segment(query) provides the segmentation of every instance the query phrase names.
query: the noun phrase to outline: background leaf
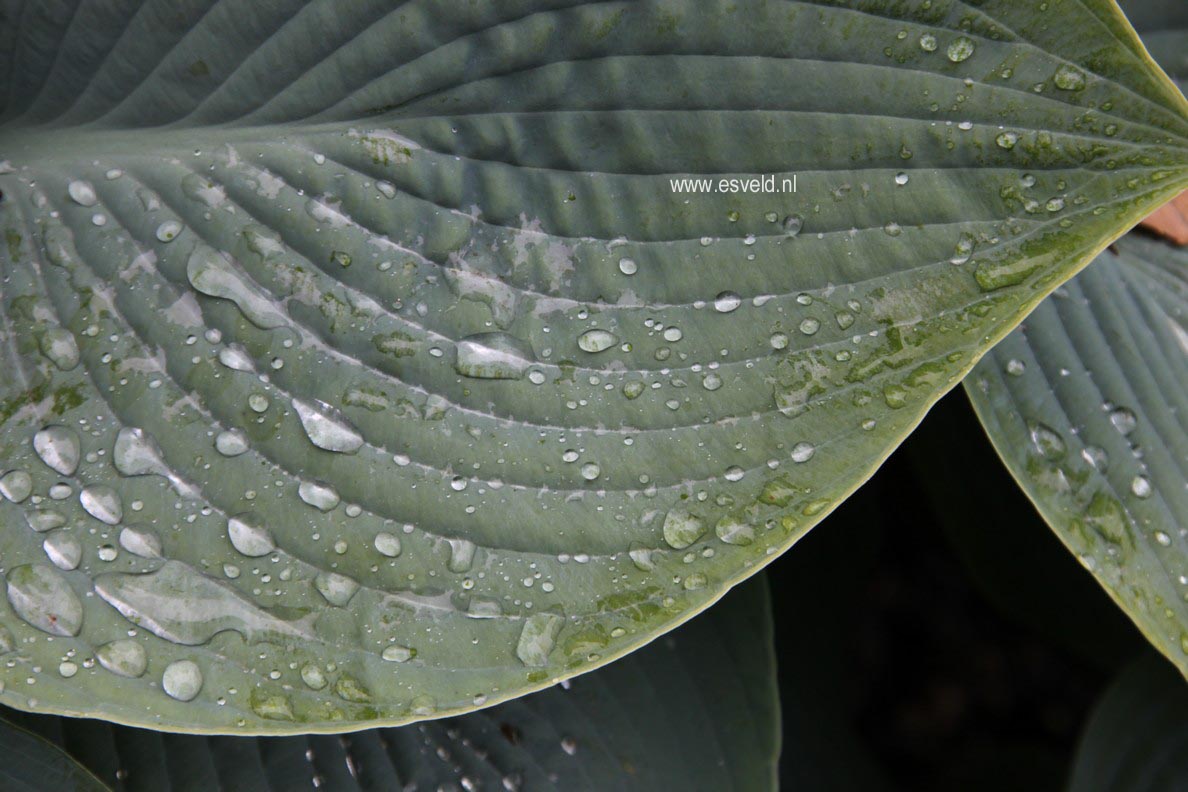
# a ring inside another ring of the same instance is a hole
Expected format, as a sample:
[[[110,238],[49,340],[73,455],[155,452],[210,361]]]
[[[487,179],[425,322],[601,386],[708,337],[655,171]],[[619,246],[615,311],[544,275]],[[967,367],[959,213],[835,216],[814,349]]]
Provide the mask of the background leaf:
[[[183,790],[288,790],[316,788],[327,792],[408,789],[608,790],[651,790],[673,786],[691,790],[773,790],[780,743],[780,724],[769,593],[762,577],[730,592],[716,608],[618,663],[574,681],[478,713],[394,729],[371,730],[350,735],[261,738],[171,735],[80,719],[17,714],[22,721],[59,744],[119,792],[179,792]],[[812,767],[817,757],[803,751],[796,763]],[[10,757],[5,766],[21,765],[18,758]]]
[[[1188,182],[1188,113],[1111,4],[868,7],[864,4],[522,1],[467,7],[435,2],[257,2],[73,2],[51,5],[9,0],[0,6],[8,22],[0,212],[5,370],[0,447],[7,498],[0,506],[12,652],[2,700],[14,706],[182,730],[252,733],[334,731],[441,716],[508,699],[607,662],[681,622],[774,558],[853,491],[994,341],[1126,225]],[[674,194],[670,176],[739,174],[798,176],[797,193]]]
[[[1188,737],[1188,693],[1181,679],[1162,657],[1148,655],[1132,664],[1106,692],[1092,714],[1079,745],[1068,788],[1070,792],[1152,792],[1183,788],[1188,782]]]
[[[36,735],[0,719],[0,786],[12,792],[37,792],[48,789],[68,790],[72,792],[102,792],[108,788],[86,769],[59,748]]]

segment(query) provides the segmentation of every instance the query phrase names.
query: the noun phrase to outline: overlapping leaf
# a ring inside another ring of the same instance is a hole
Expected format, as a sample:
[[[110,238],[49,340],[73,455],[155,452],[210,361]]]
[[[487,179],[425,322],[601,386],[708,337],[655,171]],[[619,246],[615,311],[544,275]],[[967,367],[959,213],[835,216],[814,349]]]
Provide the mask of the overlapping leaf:
[[[327,792],[409,789],[604,790],[650,790],[674,786],[690,790],[774,790],[780,735],[769,593],[761,578],[734,589],[711,611],[608,668],[569,683],[472,714],[393,729],[375,729],[347,736],[242,737],[169,735],[86,720],[10,713],[18,721],[52,740],[117,792],[173,792],[181,790],[276,790],[317,789]],[[35,758],[13,751],[0,756],[0,767],[15,771],[27,770]],[[799,751],[793,763],[807,774],[824,769],[815,755]],[[821,716],[819,709],[794,714],[807,720]]]
[[[1049,523],[1157,647],[1182,669],[1188,671],[1188,546],[1184,531],[1188,521],[1188,402],[1188,251],[1131,233],[1043,304],[977,367],[966,388],[998,451]],[[1140,30],[1152,30],[1152,48],[1176,78],[1188,77],[1188,6],[1152,2],[1132,4]]]
[[[4,377],[0,437],[6,499],[0,506],[11,648],[2,699],[11,705],[186,730],[265,732],[340,730],[433,717],[507,699],[609,661],[679,623],[790,545],[861,483],[984,350],[1125,226],[1188,182],[1188,111],[1111,4],[691,2],[309,2],[6,2],[1,7],[7,90],[0,130]],[[796,192],[687,194],[674,190],[674,177],[795,176]]]
[[[1188,730],[1188,693],[1172,667],[1154,654],[1137,660],[1117,678],[1097,704],[1086,725],[1073,764],[1068,789],[1072,792],[1153,792],[1183,788],[1188,782]]]

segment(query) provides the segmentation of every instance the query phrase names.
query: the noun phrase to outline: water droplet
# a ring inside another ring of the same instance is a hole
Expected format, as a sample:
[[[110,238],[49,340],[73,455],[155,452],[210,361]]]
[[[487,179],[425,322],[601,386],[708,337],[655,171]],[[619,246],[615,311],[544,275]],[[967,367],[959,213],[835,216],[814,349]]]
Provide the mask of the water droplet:
[[[109,525],[116,525],[120,523],[123,517],[123,509],[122,502],[117,492],[110,487],[103,485],[92,485],[83,489],[79,496],[80,503],[85,511],[96,519]]]
[[[333,407],[320,401],[307,402],[293,398],[292,404],[310,441],[316,446],[325,450],[342,453],[355,453],[363,446],[363,436],[343,417]]]
[[[169,696],[177,700],[185,702],[194,699],[200,691],[203,683],[203,675],[197,664],[188,660],[181,660],[169,664],[164,671],[162,678],[162,687]]]
[[[1097,470],[1104,473],[1108,467],[1108,454],[1103,448],[1091,445],[1084,448],[1081,453],[1083,459]]]
[[[76,569],[80,564],[82,557],[82,546],[71,534],[61,531],[56,531],[43,540],[43,549],[50,561],[58,568],[67,571]]]
[[[306,664],[302,668],[300,673],[303,681],[310,688],[316,690],[321,690],[326,686],[327,680],[321,669],[312,664]]]
[[[163,243],[167,243],[173,241],[183,231],[183,225],[179,222],[173,220],[169,220],[160,224],[156,230],[156,238]]]
[[[74,430],[63,426],[49,426],[36,433],[33,439],[34,449],[44,464],[63,476],[72,476],[77,470],[81,457],[80,438]]]
[[[581,467],[581,477],[587,481],[593,481],[599,478],[601,474],[601,469],[598,464],[590,462],[585,464]]]
[[[1054,75],[1053,80],[1056,87],[1062,90],[1069,91],[1078,91],[1084,89],[1086,84],[1086,78],[1084,73],[1070,65],[1064,64],[1057,69]]]
[[[406,662],[414,656],[414,651],[406,647],[398,645],[390,645],[381,652],[381,657],[386,661],[401,663]]]
[[[338,506],[341,500],[339,495],[333,487],[316,482],[306,481],[299,484],[298,491],[300,499],[305,503],[323,512],[329,512]]]
[[[137,678],[143,675],[147,668],[147,653],[140,643],[131,639],[121,639],[110,642],[99,647],[96,651],[96,657],[101,665],[110,672],[122,677]]]
[[[784,234],[789,237],[794,237],[799,234],[803,226],[803,217],[797,214],[793,214],[786,217],[783,224]]]
[[[727,515],[719,520],[715,527],[715,532],[719,539],[725,543],[740,546],[752,544],[754,540],[754,528],[748,523],[732,515]]]
[[[182,180],[181,186],[183,194],[193,200],[203,204],[209,208],[218,208],[226,199],[225,189],[197,173],[189,173]]]
[[[663,332],[663,337],[666,341],[674,343],[680,341],[683,337],[683,331],[677,327],[668,327]]]
[[[703,376],[702,384],[705,389],[709,391],[717,391],[723,384],[721,377],[715,373],[711,372]]]
[[[625,275],[634,275],[638,270],[638,266],[636,262],[629,258],[621,258],[618,265],[621,272]]]
[[[252,359],[243,348],[237,345],[232,345],[221,349],[218,354],[218,358],[221,364],[234,371],[247,372],[254,372],[255,366]]]
[[[463,573],[468,571],[472,568],[476,547],[473,542],[463,539],[447,539],[450,549],[450,557],[447,565],[450,572]]]
[[[769,342],[772,348],[776,350],[782,350],[787,348],[789,344],[789,338],[785,333],[777,332],[770,337]]]
[[[161,451],[154,439],[140,428],[124,427],[119,431],[113,450],[112,460],[117,471],[126,476],[137,476],[155,474],[171,478],[172,473],[163,460]]]
[[[1134,477],[1131,483],[1131,491],[1136,497],[1144,499],[1148,498],[1152,495],[1153,491],[1152,485],[1149,479],[1144,476],[1140,475]]]
[[[31,529],[39,533],[45,532],[62,526],[66,524],[66,518],[58,512],[47,510],[36,510],[26,513],[26,521]]]
[[[1064,457],[1066,450],[1066,445],[1059,433],[1044,424],[1036,423],[1029,426],[1030,436],[1033,444],[1043,457],[1050,460],[1058,460]]]
[[[152,559],[162,557],[162,545],[159,537],[148,528],[137,526],[129,526],[122,529],[119,538],[120,545],[130,552],[139,557]]]
[[[71,678],[77,674],[78,670],[78,665],[71,661],[65,661],[59,664],[59,674],[64,678]]]
[[[287,323],[284,315],[272,302],[267,294],[249,282],[226,255],[200,244],[192,253],[187,264],[187,276],[192,286],[204,295],[232,301],[251,322],[262,329],[274,329]]]
[[[697,540],[705,531],[703,521],[698,517],[680,509],[672,509],[666,515],[663,526],[663,534],[667,543],[675,549],[684,549]]]
[[[1112,410],[1109,417],[1114,428],[1123,435],[1128,435],[1136,429],[1137,425],[1137,419],[1134,413],[1128,408],[1123,407]]]
[[[394,558],[399,556],[402,548],[400,539],[392,533],[382,532],[375,536],[374,541],[374,547],[380,554],[390,558]]]
[[[343,607],[348,604],[360,587],[356,581],[344,575],[332,572],[322,572],[315,577],[315,587],[328,603],[337,607]]]
[[[618,343],[618,337],[608,331],[600,329],[592,329],[583,333],[578,339],[578,345],[580,349],[588,353],[598,353],[611,348]]]
[[[1007,150],[1013,149],[1018,140],[1017,134],[1013,132],[1003,132],[996,136],[996,144],[1001,148]]]
[[[731,466],[725,471],[724,476],[727,481],[734,482],[740,481],[745,475],[745,470],[739,466]]]
[[[740,295],[731,291],[724,291],[715,297],[714,306],[715,310],[720,313],[730,313],[740,307],[742,301]]]
[[[43,355],[62,371],[71,371],[77,366],[80,360],[80,351],[75,338],[73,334],[67,330],[57,327],[46,330],[39,340],[39,347]]]
[[[956,63],[961,62],[972,56],[975,50],[975,44],[969,37],[961,36],[952,42],[948,47],[946,51],[947,56],[950,61]]]
[[[815,454],[815,447],[812,443],[804,442],[799,442],[792,448],[791,455],[791,459],[797,463],[804,463],[810,460]]]
[[[227,527],[228,536],[235,549],[245,556],[256,557],[266,555],[276,549],[275,542],[262,520],[257,514],[249,512],[232,517],[228,520]]]
[[[1022,361],[1018,359],[1010,359],[1005,366],[1006,373],[1012,376],[1020,376],[1024,374],[1026,370],[1026,364]]]
[[[468,377],[486,379],[520,379],[529,366],[535,362],[535,354],[527,343],[506,333],[492,332],[471,335],[458,342],[455,369],[458,373]]]
[[[45,564],[26,564],[10,569],[7,575],[7,596],[12,607],[18,616],[32,626],[49,634],[64,636],[77,636],[81,628],[83,613],[81,601],[59,571]]]
[[[243,431],[236,429],[231,430],[226,430],[217,435],[215,442],[215,446],[217,451],[225,456],[230,457],[238,456],[246,452],[249,448],[247,438]]]
[[[922,50],[926,52],[934,52],[938,47],[938,41],[936,36],[930,33],[923,33],[919,39],[919,45]]]
[[[536,667],[548,665],[548,657],[552,650],[558,633],[563,625],[564,620],[562,616],[552,613],[538,613],[527,618],[523,626],[516,649],[517,658],[526,665]]]
[[[88,207],[96,205],[98,201],[97,195],[93,186],[88,182],[79,180],[69,182],[67,190],[70,197],[73,201],[81,206]]]
[[[645,389],[644,382],[637,380],[629,380],[623,384],[622,391],[625,397],[629,400],[633,400],[642,395]]]
[[[805,335],[813,335],[820,329],[820,322],[816,318],[810,317],[802,321],[799,326],[800,331]]]

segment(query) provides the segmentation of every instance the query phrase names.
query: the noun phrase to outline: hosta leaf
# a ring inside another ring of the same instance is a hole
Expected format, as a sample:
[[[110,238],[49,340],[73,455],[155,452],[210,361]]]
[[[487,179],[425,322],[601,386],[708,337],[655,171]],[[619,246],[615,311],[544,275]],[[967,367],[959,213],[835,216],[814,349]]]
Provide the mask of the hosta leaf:
[[[1188,603],[1184,599],[1188,554],[1183,528],[1188,522],[1188,400],[1188,251],[1130,234],[1044,303],[976,368],[966,387],[982,421],[1001,456],[1053,528],[1158,648],[1184,669],[1188,669]]]
[[[8,722],[0,720],[0,784],[2,788],[11,792],[37,792],[48,789],[61,789],[76,792],[102,792],[108,789],[100,780],[61,749],[38,736]]]
[[[1188,106],[1152,64],[1112,4],[735,2],[405,2],[6,2],[1,149],[11,172],[0,178],[6,372],[0,443],[9,497],[0,507],[13,653],[2,699],[11,705],[178,729],[257,732],[340,730],[444,715],[512,697],[610,661],[689,617],[791,544],[861,483],[990,344],[1129,223],[1188,183]],[[676,194],[670,178],[754,173],[795,180],[796,193]]]
[[[1172,667],[1153,654],[1135,662],[1116,679],[1097,704],[1086,725],[1077,750],[1068,787],[1070,792],[1155,792],[1184,788],[1188,780],[1188,691]]]
[[[620,662],[567,684],[468,715],[398,728],[363,731],[344,738],[333,736],[250,737],[169,735],[94,721],[12,713],[15,718],[56,742],[118,792],[171,792],[181,790],[277,790],[318,789],[324,792],[413,789],[570,790],[774,790],[780,735],[770,605],[767,587],[760,577],[729,593],[717,607]],[[793,763],[807,776],[828,769],[817,754],[800,750]],[[832,708],[822,704],[792,714],[816,722]],[[23,764],[13,756],[0,767]],[[804,676],[804,688],[816,683]]]
[[[1188,251],[1131,233],[1042,305],[978,365],[966,388],[997,450],[1048,522],[1156,646],[1188,674],[1188,604],[1185,600],[1188,560],[1184,529],[1188,522],[1188,401]],[[1177,80],[1188,77],[1188,6],[1145,1],[1126,5],[1143,37]]]

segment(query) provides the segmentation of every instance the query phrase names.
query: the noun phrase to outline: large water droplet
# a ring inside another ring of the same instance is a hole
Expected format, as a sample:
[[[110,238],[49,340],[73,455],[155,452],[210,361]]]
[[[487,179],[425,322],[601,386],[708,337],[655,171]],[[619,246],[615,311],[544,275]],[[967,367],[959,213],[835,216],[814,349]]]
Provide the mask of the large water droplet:
[[[1078,91],[1084,89],[1086,84],[1086,78],[1084,73],[1072,66],[1067,64],[1062,64],[1057,70],[1054,75],[1053,80],[1056,87],[1062,90],[1071,91]]]
[[[161,541],[158,536],[149,529],[141,526],[129,526],[123,528],[119,536],[120,545],[133,554],[143,558],[161,558],[163,553]]]
[[[80,351],[74,335],[69,331],[59,327],[55,327],[45,331],[39,341],[39,348],[44,356],[62,371],[69,371],[75,368],[80,361]]]
[[[469,377],[485,379],[519,379],[535,360],[534,352],[527,343],[509,334],[500,332],[491,332],[468,336],[458,342],[455,368],[458,373]]]
[[[88,182],[80,180],[76,180],[69,183],[67,189],[70,198],[76,203],[85,207],[90,207],[96,205],[98,201],[97,195],[92,184]]]
[[[112,461],[117,471],[126,476],[159,475],[169,478],[172,474],[162,457],[162,453],[154,439],[140,428],[123,427],[118,434],[114,445]]]
[[[310,441],[316,446],[325,450],[341,453],[356,453],[364,442],[362,435],[333,407],[320,401],[307,402],[293,398],[292,404]]]
[[[547,665],[549,656],[554,646],[557,635],[563,625],[564,620],[562,616],[552,613],[539,613],[526,618],[516,649],[516,655],[525,665],[537,667]]]
[[[166,668],[162,677],[162,688],[170,697],[184,702],[193,700],[200,692],[203,682],[203,675],[198,665],[192,661],[186,660],[172,662]]]
[[[948,47],[946,53],[949,60],[955,63],[964,61],[973,55],[975,48],[974,42],[969,37],[961,36],[952,42]]]
[[[40,459],[49,467],[63,476],[71,476],[76,472],[81,458],[80,438],[73,429],[61,426],[49,426],[36,433],[33,439],[33,446]]]
[[[705,529],[703,522],[700,518],[684,510],[678,509],[672,509],[666,515],[663,526],[663,534],[667,543],[675,549],[682,549],[692,544],[704,533]]]
[[[248,441],[246,435],[242,430],[234,429],[221,432],[215,439],[215,446],[217,451],[225,456],[230,457],[238,456],[246,452],[249,448]]]
[[[235,549],[247,557],[258,557],[266,555],[276,549],[274,540],[259,515],[250,512],[234,516],[229,519],[227,525],[228,536]]]
[[[588,353],[598,353],[611,348],[618,343],[618,338],[612,333],[608,331],[600,329],[592,329],[583,333],[578,340],[578,345],[580,349]]]
[[[1036,423],[1029,427],[1031,440],[1037,451],[1046,459],[1057,460],[1062,459],[1066,452],[1066,445],[1063,439],[1057,431],[1043,424]]]
[[[83,617],[82,603],[60,572],[47,564],[26,564],[10,569],[7,575],[7,594],[9,602],[17,615],[32,626],[50,634],[64,636],[77,636],[81,628]]]
[[[253,284],[243,275],[226,255],[200,244],[192,253],[187,264],[187,277],[194,288],[205,295],[232,301],[252,323],[263,329],[272,329],[286,324],[285,316],[273,303],[267,294]]]
[[[750,524],[736,517],[729,515],[719,520],[715,527],[715,534],[725,543],[737,545],[748,545],[754,542],[754,529]]]
[[[724,313],[730,313],[740,307],[742,301],[740,295],[731,291],[726,291],[721,293],[715,298],[714,307],[717,312]]]
[[[300,483],[297,493],[303,502],[323,512],[332,511],[340,502],[340,497],[333,487],[316,482],[309,481]]]
[[[402,548],[400,538],[390,533],[383,532],[376,535],[374,541],[374,547],[380,554],[390,558],[394,558],[399,556]]]
[[[390,645],[383,650],[381,656],[386,661],[402,663],[407,661],[415,655],[414,651],[406,647],[398,645]]]
[[[121,639],[110,642],[99,647],[96,651],[96,657],[101,665],[110,672],[120,676],[131,678],[137,678],[143,675],[147,668],[147,653],[141,644],[131,639]]]
[[[94,586],[96,593],[132,622],[161,638],[182,645],[200,645],[208,642],[218,633],[229,630],[237,632],[249,641],[305,641],[314,638],[304,621],[288,622],[274,616],[233,590],[178,561],[167,561],[158,571],[144,574],[113,573],[97,576]]]
[[[342,608],[348,604],[360,587],[356,581],[346,576],[331,572],[322,572],[315,577],[315,586],[329,604]]]
[[[50,561],[58,568],[67,571],[76,569],[80,564],[82,556],[82,546],[71,534],[61,531],[56,531],[48,536],[43,542],[43,549]]]
[[[117,492],[110,487],[103,485],[90,485],[82,490],[79,496],[80,503],[85,511],[96,519],[109,525],[116,525],[120,523],[123,517],[123,508],[121,499]]]
[[[1137,425],[1137,419],[1134,413],[1130,409],[1123,407],[1112,410],[1109,416],[1111,422],[1117,431],[1124,435],[1128,435],[1136,429]]]
[[[469,571],[473,563],[476,547],[473,542],[463,539],[447,539],[450,549],[450,557],[448,563],[448,567],[451,571],[459,573]]]

